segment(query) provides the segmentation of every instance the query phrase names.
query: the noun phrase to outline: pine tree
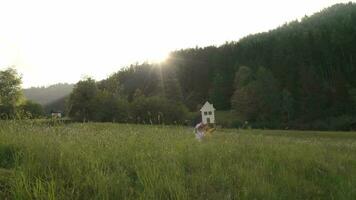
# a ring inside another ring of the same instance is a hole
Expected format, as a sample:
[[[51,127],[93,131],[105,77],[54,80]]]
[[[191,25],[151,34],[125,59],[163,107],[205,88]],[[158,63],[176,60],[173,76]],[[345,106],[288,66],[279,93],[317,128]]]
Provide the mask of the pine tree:
[[[174,69],[167,69],[163,71],[162,72],[162,80],[161,80],[163,91],[163,96],[167,99],[173,102],[177,102],[179,103],[183,102],[183,96],[180,84],[178,80],[178,78]]]
[[[230,97],[226,96],[227,85],[226,87],[226,79],[219,73],[217,73],[214,78],[213,80],[212,89],[210,93],[210,101],[213,103],[215,108],[219,110],[225,110],[229,108],[229,98]]]
[[[282,106],[281,107],[282,114],[284,115],[284,118],[286,122],[289,122],[293,116],[294,112],[294,100],[290,92],[286,89],[285,88],[282,92],[281,103]]]

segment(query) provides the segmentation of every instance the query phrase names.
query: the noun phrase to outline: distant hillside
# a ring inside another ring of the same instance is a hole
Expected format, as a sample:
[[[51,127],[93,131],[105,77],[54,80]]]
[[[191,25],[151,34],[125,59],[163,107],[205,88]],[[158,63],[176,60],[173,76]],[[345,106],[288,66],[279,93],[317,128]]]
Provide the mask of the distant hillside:
[[[73,89],[74,84],[69,84],[63,83],[65,84],[59,83],[61,84],[57,84],[46,87],[32,87],[27,89],[23,89],[25,97],[30,100],[38,103],[44,106],[51,104],[69,95]]]

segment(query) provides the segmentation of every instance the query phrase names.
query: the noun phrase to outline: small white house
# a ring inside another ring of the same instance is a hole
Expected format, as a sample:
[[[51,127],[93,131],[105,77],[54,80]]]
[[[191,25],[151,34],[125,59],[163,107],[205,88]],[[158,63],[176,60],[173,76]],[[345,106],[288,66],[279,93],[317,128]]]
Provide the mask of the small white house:
[[[204,124],[209,123],[210,123],[214,124],[215,122],[215,107],[214,109],[213,104],[211,104],[208,102],[206,102],[200,110],[201,112],[202,117],[202,121]]]
[[[51,117],[54,118],[61,118],[62,117],[62,113],[60,112],[51,112]]]

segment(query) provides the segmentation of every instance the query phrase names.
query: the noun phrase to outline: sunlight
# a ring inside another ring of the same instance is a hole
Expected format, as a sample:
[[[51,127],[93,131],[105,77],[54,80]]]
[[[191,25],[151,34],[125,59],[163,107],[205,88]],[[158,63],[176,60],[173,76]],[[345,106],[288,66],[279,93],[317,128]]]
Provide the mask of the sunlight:
[[[166,52],[162,51],[163,52],[155,52],[151,54],[149,59],[147,60],[150,62],[156,63],[160,63],[165,61],[167,60],[169,56],[169,52],[167,50]]]

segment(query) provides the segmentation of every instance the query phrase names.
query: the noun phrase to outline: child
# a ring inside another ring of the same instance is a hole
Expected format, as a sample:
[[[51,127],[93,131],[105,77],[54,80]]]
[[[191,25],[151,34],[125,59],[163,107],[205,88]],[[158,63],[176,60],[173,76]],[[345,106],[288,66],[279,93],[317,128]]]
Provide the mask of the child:
[[[196,125],[194,130],[196,138],[199,142],[202,141],[203,138],[205,134],[205,127],[204,123],[201,122]]]

